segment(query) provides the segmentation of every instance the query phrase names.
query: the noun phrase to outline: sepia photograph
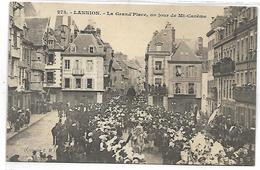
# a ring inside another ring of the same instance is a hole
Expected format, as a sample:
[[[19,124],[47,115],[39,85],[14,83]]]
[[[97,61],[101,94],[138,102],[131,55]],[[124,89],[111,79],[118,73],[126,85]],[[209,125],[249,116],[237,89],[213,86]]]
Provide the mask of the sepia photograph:
[[[137,164],[220,166],[255,166],[256,113],[257,47],[257,30],[258,10],[256,6],[225,6],[190,4],[99,4],[79,2],[25,2],[11,1],[9,5],[8,46],[8,57],[7,94],[6,129],[6,162],[62,163]]]

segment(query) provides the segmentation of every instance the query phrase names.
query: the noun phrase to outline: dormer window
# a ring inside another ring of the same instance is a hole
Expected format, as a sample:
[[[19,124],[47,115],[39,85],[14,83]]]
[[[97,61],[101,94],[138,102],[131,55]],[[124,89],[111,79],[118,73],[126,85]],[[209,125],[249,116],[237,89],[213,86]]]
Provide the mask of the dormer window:
[[[71,53],[75,53],[76,51],[76,45],[75,44],[71,44],[70,47],[70,51]]]
[[[162,44],[162,42],[158,42],[154,45],[156,45],[156,51],[161,51],[162,49],[163,42]]]
[[[48,47],[50,48],[54,48],[54,40],[48,40]]]
[[[89,50],[90,53],[94,53],[94,48],[95,47],[91,46],[90,45]]]
[[[156,51],[161,51],[161,45],[157,45],[156,47]]]

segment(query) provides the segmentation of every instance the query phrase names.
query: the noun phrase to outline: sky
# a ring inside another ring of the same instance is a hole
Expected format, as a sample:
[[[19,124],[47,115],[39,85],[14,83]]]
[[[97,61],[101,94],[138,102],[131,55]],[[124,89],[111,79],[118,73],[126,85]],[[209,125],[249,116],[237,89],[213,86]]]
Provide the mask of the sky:
[[[51,17],[51,26],[52,26],[57,15],[57,10],[63,10],[72,11],[76,10],[91,11],[100,11],[101,15],[88,15],[70,14],[73,18],[80,29],[84,29],[85,26],[90,23],[95,24],[95,27],[101,28],[101,36],[104,41],[109,43],[115,51],[120,51],[128,55],[130,59],[137,57],[144,57],[146,51],[147,45],[153,36],[153,32],[157,30],[159,31],[164,28],[167,22],[170,22],[176,31],[176,38],[185,38],[195,40],[201,35],[204,39],[204,44],[207,45],[207,39],[206,34],[210,29],[210,25],[212,18],[218,15],[223,15],[223,6],[202,6],[172,5],[138,5],[130,4],[132,5],[122,4],[82,4],[64,3],[60,4],[54,3],[33,3],[34,6],[37,12],[40,17]],[[102,14],[108,12],[128,12],[145,13],[149,15],[152,14],[156,14],[156,17],[124,16],[109,16]],[[164,17],[158,17],[158,14],[179,14],[179,13],[196,15],[198,14],[207,16],[204,18],[194,18]]]

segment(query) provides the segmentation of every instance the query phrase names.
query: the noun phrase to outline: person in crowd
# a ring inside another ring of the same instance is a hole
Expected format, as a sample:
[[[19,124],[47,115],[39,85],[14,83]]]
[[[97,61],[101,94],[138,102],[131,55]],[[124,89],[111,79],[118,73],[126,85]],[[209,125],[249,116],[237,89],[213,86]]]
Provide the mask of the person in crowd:
[[[9,161],[12,162],[20,162],[19,157],[21,157],[17,154],[13,155],[12,157],[10,157]]]
[[[136,95],[136,92],[133,86],[131,86],[128,90],[126,95],[128,100],[130,101],[128,102],[132,102],[132,101]]]

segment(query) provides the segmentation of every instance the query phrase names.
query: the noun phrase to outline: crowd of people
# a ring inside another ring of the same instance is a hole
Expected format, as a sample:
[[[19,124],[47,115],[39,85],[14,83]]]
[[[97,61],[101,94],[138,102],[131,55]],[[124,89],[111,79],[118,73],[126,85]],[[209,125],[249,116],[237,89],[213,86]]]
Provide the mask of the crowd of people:
[[[254,163],[254,152],[249,143],[243,139],[248,138],[248,136],[242,137],[237,137],[237,133],[241,133],[235,125],[226,127],[227,123],[220,122],[220,115],[208,126],[206,120],[197,120],[196,109],[192,109],[183,113],[176,113],[166,110],[162,107],[152,106],[148,106],[143,96],[139,96],[129,101],[124,100],[120,97],[115,97],[107,103],[86,105],[82,104],[71,107],[67,107],[61,112],[59,121],[52,130],[53,138],[53,144],[57,145],[56,158],[56,162],[86,162],[109,163],[145,163],[145,152],[159,152],[162,156],[163,164],[186,164],[209,165],[250,165]],[[227,135],[220,135],[225,132]]]
[[[9,124],[8,132],[12,131],[13,130],[15,132],[19,131],[22,127],[26,126],[30,123],[31,113],[29,109],[24,110],[24,109],[13,107],[11,107],[8,112],[8,126]]]
[[[80,104],[73,106],[66,104],[61,106],[57,106],[58,112],[59,120],[51,130],[53,138],[53,144],[56,148],[56,156],[49,155],[43,159],[38,159],[39,161],[43,160],[49,162],[82,162],[105,163],[125,163],[130,164],[150,162],[146,158],[146,153],[161,153],[162,164],[181,164],[204,165],[254,165],[254,143],[249,141],[254,134],[250,133],[233,123],[229,123],[227,119],[223,120],[223,116],[219,115],[210,123],[200,115],[197,107],[192,108],[182,113],[178,113],[166,110],[162,107],[156,106],[149,106],[144,96],[133,97],[133,95],[127,99],[123,99],[119,96],[111,98],[109,101],[101,104]],[[30,159],[31,162],[37,159]]]

